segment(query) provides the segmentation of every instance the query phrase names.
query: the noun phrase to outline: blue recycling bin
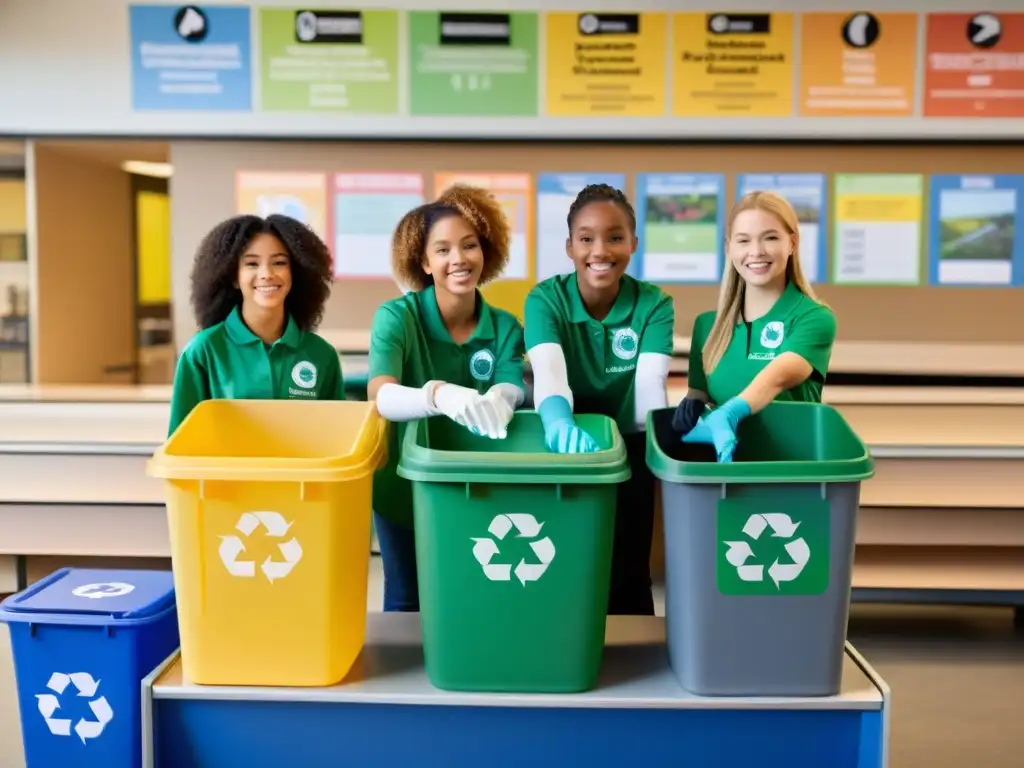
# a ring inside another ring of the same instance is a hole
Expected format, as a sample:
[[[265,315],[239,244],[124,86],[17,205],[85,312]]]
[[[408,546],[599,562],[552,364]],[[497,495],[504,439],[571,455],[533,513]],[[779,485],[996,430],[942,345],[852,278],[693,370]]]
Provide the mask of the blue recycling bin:
[[[52,768],[56,766],[102,766],[106,768],[134,768],[142,764],[141,725],[141,680],[179,646],[179,639],[173,579],[171,571],[137,571],[63,568],[0,604],[0,620],[9,625],[17,686],[25,757],[28,768]]]

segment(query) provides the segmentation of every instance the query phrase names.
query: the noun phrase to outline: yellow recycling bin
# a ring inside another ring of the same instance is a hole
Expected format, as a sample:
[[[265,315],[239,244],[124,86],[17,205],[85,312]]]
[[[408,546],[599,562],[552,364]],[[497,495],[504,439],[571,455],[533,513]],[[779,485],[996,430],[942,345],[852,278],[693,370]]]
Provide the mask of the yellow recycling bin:
[[[201,403],[148,462],[148,475],[164,479],[184,674],[196,684],[271,686],[327,686],[344,678],[360,653],[365,639],[373,473],[386,461],[388,423],[379,417],[372,402],[213,400]]]

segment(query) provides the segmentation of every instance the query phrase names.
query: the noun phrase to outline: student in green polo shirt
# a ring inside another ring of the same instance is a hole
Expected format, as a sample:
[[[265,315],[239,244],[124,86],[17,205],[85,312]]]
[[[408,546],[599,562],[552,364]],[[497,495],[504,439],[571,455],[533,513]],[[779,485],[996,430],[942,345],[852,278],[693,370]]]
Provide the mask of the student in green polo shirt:
[[[798,217],[788,201],[772,192],[753,192],[743,197],[731,212],[726,239],[727,255],[718,309],[697,316],[692,333],[687,396],[677,409],[673,422],[685,442],[713,444],[719,461],[731,461],[737,444],[736,429],[742,420],[776,400],[820,402],[836,332],[836,318],[832,311],[816,298],[800,267]],[[693,425],[693,414],[702,413]],[[704,404],[716,406],[706,411]]]
[[[434,202],[414,209],[401,220],[394,235],[392,258],[396,281],[415,290],[379,306],[371,330],[368,394],[381,415],[398,426],[391,430],[388,464],[375,474],[373,496],[375,528],[384,565],[384,611],[419,611],[411,484],[396,474],[406,422],[441,414],[477,433],[493,439],[503,439],[514,411],[525,399],[523,379],[523,328],[511,313],[487,305],[477,287],[501,275],[509,256],[510,229],[499,203],[484,189],[455,185]]]
[[[279,214],[265,218],[242,214],[218,224],[200,243],[192,273],[192,304],[200,331],[187,344],[178,360],[173,387],[169,433],[173,433],[196,405],[208,399],[345,399],[339,356],[331,345],[312,331],[320,321],[332,284],[329,250],[319,237],[299,221]]]
[[[649,563],[653,528],[654,480],[645,462],[645,431],[647,412],[667,405],[666,383],[673,347],[674,303],[659,287],[624,274],[637,245],[635,212],[623,192],[603,184],[584,188],[569,209],[566,251],[576,270],[550,278],[533,287],[525,304],[525,337],[534,379],[534,404],[542,419],[548,450],[561,453],[587,452],[599,449],[595,439],[576,426],[572,413],[599,413],[614,418],[626,442],[632,478],[619,486],[608,613],[614,614],[654,615]]]

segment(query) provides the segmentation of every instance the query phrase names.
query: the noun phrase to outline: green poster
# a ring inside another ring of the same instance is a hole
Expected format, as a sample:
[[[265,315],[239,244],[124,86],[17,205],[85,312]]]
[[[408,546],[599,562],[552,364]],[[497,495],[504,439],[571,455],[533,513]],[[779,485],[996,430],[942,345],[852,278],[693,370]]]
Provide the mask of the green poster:
[[[828,589],[830,573],[830,503],[823,499],[799,499],[789,504],[772,502],[769,509],[759,508],[748,499],[723,499],[718,502],[716,571],[719,591],[726,595],[820,595]]]
[[[409,58],[410,76],[409,80],[411,111],[412,115],[455,116],[536,116],[538,112],[538,15],[532,12],[506,13],[410,12],[409,17],[410,52]]]
[[[396,114],[399,110],[398,53],[398,11],[295,10],[262,8],[260,14],[262,108],[267,111],[324,111],[350,113]]]

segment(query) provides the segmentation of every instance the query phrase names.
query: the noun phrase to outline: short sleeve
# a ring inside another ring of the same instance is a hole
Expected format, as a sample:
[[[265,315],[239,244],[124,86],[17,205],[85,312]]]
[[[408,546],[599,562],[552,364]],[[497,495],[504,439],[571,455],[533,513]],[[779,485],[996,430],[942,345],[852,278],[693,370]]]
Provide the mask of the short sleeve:
[[[786,331],[779,352],[792,352],[803,358],[820,374],[824,377],[827,372],[833,346],[836,338],[837,324],[835,315],[829,308],[820,305],[793,321],[791,328]]]
[[[703,347],[706,342],[708,334],[706,314],[700,314],[695,320],[691,335],[688,366],[688,378],[687,385],[689,389],[697,390],[707,393],[708,385],[703,363]]]
[[[524,312],[525,328],[524,335],[525,347],[527,351],[538,345],[547,343],[562,344],[555,314],[545,296],[535,287],[526,297]]]
[[[207,373],[195,348],[187,345],[179,358],[176,368],[172,390],[168,435],[172,435],[185,419],[198,404],[210,398],[210,390]]]
[[[511,384],[525,390],[524,379],[524,357],[525,351],[524,332],[522,327],[515,319],[509,327],[498,351],[493,380],[493,384]]]
[[[333,348],[329,349],[332,354],[328,355],[325,368],[324,385],[320,392],[320,399],[325,400],[346,400],[343,375],[338,354]],[[331,346],[325,342],[325,346]]]
[[[639,353],[651,353],[672,356],[674,352],[674,322],[675,318],[673,300],[666,294],[662,293],[643,331],[639,347]]]
[[[370,380],[380,376],[390,376],[402,381],[405,346],[405,338],[404,327],[392,308],[385,305],[378,308],[372,323],[368,364],[368,376]]]

